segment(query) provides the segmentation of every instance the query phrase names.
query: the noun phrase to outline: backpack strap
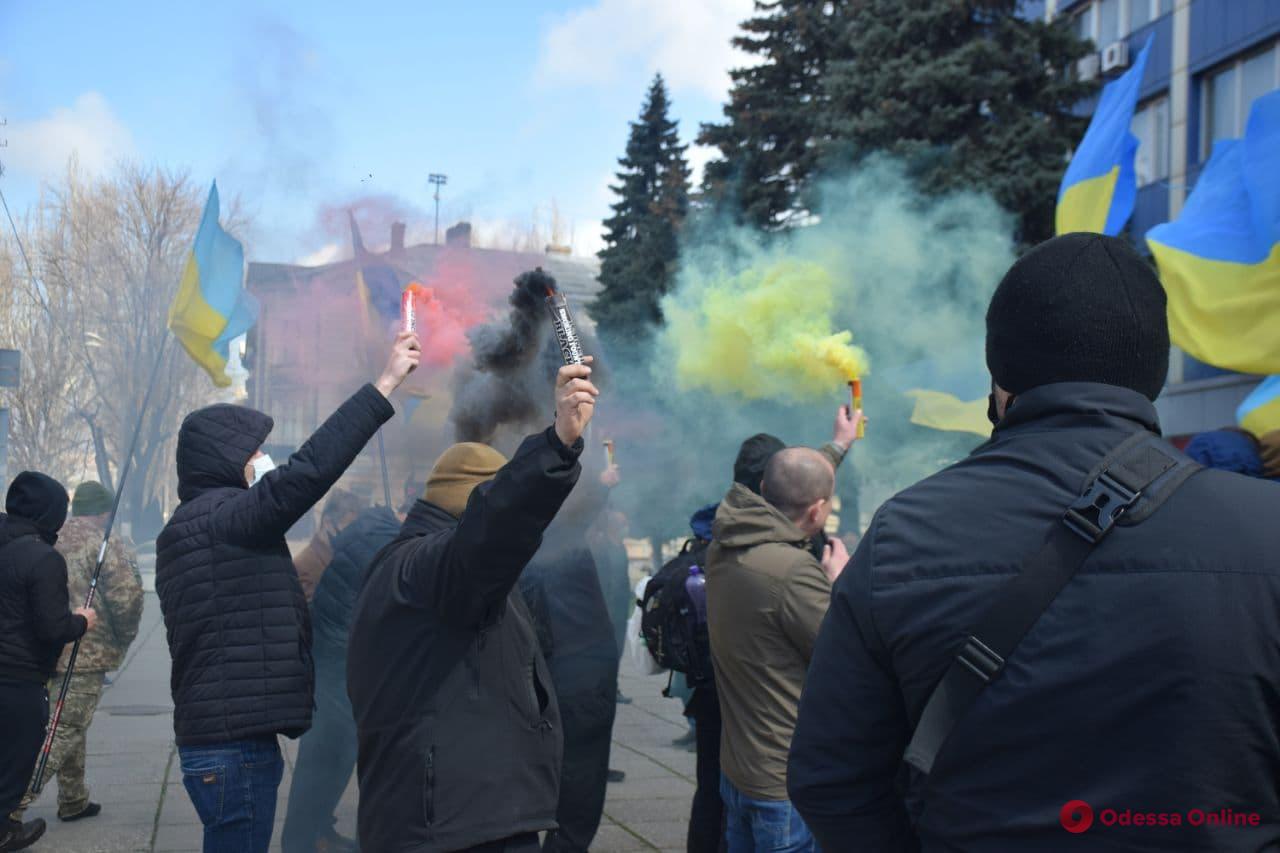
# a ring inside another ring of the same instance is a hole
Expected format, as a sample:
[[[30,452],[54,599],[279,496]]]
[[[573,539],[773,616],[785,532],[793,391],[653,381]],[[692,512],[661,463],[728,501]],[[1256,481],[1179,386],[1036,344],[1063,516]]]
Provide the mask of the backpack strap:
[[[1125,440],[1105,457],[1087,479],[1081,494],[1067,509],[1060,522],[1055,523],[1040,551],[1024,564],[1022,571],[998,591],[994,600],[965,641],[928,700],[903,759],[921,773],[928,774],[950,734],[986,686],[998,677],[1017,645],[1115,525],[1132,526],[1153,514],[1200,466],[1154,434],[1142,431]]]

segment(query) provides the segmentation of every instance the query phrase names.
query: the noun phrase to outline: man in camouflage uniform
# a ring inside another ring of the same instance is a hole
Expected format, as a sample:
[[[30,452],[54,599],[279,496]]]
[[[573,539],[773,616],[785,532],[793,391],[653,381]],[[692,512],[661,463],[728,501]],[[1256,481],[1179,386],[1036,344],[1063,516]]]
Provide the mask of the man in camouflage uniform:
[[[83,637],[46,772],[46,779],[56,773],[58,782],[58,817],[65,822],[99,815],[102,806],[90,801],[85,779],[86,735],[102,693],[105,673],[118,669],[138,631],[143,603],[143,590],[134,552],[113,534],[98,582],[95,607],[99,615],[98,624]],[[74,604],[85,602],[114,495],[98,482],[88,481],[77,487],[72,502],[72,516],[60,531],[56,547],[66,560],[70,601]],[[68,645],[59,661],[57,671],[49,686],[50,697],[56,697],[65,673],[72,646]],[[12,817],[20,819],[35,797],[29,791]]]

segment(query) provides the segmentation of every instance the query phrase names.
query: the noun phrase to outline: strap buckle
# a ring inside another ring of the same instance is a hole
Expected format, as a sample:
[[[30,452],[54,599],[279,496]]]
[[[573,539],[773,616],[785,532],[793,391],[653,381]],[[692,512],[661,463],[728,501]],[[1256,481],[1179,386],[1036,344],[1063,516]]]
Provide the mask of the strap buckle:
[[[1104,471],[1094,482],[1086,493],[1077,499],[1068,509],[1063,519],[1067,527],[1090,543],[1095,545],[1109,532],[1119,518],[1139,500],[1141,492],[1127,488]]]
[[[999,672],[1003,667],[1004,659],[997,653],[973,635],[969,635],[963,647],[957,655],[957,661],[963,665],[985,683],[989,683]]]

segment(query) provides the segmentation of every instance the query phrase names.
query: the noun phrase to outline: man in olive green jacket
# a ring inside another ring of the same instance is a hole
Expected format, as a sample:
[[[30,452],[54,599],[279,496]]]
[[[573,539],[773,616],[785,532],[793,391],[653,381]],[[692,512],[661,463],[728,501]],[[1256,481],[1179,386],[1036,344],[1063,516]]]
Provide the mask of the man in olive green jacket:
[[[835,471],[827,454],[799,446],[779,451],[768,461],[759,495],[740,483],[733,485],[717,512],[707,563],[708,622],[715,675],[723,721],[721,744],[722,795],[726,811],[726,837],[730,853],[759,850],[815,851],[812,835],[787,800],[786,767],[803,682],[817,634],[830,600],[831,584],[847,562],[848,554],[839,539],[829,540],[820,562],[809,550],[810,539],[822,529],[831,510]]]

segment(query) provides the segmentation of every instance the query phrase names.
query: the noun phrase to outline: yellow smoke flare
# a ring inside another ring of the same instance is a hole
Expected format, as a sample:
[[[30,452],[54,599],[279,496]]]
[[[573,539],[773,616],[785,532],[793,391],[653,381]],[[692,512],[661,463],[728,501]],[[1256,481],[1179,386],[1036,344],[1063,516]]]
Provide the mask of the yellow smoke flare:
[[[677,383],[682,390],[705,390],[720,394],[737,394],[749,399],[776,397],[814,399],[839,393],[844,382],[868,373],[867,353],[852,344],[852,332],[831,329],[834,306],[833,275],[823,266],[809,261],[782,259],[749,268],[729,278],[697,281],[682,299],[669,301],[664,307],[668,321],[668,340],[675,350]]]

